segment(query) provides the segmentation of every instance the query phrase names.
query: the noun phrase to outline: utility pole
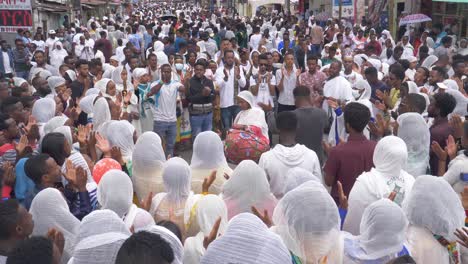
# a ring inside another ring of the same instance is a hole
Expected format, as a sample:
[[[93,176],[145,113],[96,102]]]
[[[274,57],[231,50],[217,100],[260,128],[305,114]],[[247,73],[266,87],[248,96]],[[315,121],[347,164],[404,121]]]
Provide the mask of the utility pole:
[[[339,15],[338,18],[339,16],[339,21],[341,21],[342,15],[342,0],[338,0],[339,2]]]

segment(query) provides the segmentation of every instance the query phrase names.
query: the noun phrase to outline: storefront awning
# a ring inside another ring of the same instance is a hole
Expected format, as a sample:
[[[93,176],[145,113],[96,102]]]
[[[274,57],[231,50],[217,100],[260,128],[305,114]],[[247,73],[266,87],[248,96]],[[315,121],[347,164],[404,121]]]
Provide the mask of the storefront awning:
[[[468,3],[468,0],[433,0],[433,2],[444,2],[459,3]]]
[[[50,4],[46,3],[36,2],[36,6],[35,6],[38,10],[50,12],[57,13],[61,13],[68,12],[68,11],[65,5],[55,4]]]
[[[81,4],[84,5],[92,5],[90,6],[104,5],[108,3],[105,1],[94,0],[90,1],[81,1]]]
[[[257,8],[257,7],[270,4],[284,4],[284,0],[249,0],[249,2],[251,6],[252,10],[252,14],[255,15],[255,11]]]

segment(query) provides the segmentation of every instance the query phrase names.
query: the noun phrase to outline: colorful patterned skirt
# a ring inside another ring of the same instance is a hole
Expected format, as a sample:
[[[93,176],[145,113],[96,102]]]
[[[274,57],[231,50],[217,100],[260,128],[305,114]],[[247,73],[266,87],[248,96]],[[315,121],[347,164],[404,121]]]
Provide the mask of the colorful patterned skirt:
[[[234,129],[230,129],[226,137],[225,144],[225,154],[227,159],[229,163],[238,164],[244,160],[252,160],[258,162],[262,154],[270,149],[269,144],[268,138],[265,138],[258,127],[252,126],[248,126],[248,128],[244,130]]]

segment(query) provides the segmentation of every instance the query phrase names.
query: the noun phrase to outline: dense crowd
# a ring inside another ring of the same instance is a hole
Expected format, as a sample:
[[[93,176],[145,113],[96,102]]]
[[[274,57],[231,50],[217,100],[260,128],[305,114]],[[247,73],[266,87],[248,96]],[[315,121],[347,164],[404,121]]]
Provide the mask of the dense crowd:
[[[457,25],[413,24],[401,27],[397,39],[388,30],[373,28],[365,19],[354,25],[346,20],[330,19],[320,22],[312,15],[306,19],[276,11],[251,17],[242,17],[228,9],[207,10],[187,3],[161,3],[135,6],[129,15],[111,14],[86,21],[65,19],[62,27],[45,32],[39,27],[33,32],[19,29],[12,49],[6,40],[0,40],[0,183],[2,194],[0,205],[0,263],[14,264],[143,263],[263,263],[267,264],[403,263],[454,264],[468,262],[468,230],[465,226],[468,207],[468,51],[466,38],[458,39]],[[182,157],[191,152],[190,164]]]

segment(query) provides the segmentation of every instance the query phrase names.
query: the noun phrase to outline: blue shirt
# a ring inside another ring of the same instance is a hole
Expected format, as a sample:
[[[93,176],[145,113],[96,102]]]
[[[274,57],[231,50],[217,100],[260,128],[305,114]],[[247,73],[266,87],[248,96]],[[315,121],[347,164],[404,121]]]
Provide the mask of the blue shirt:
[[[179,52],[179,47],[180,43],[186,43],[186,40],[182,37],[176,37],[175,44],[175,52]]]
[[[130,34],[128,38],[129,42],[133,44],[134,45],[136,49],[140,50],[141,46],[140,48],[140,36],[137,34]]]

